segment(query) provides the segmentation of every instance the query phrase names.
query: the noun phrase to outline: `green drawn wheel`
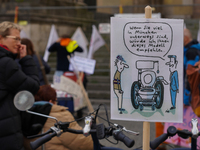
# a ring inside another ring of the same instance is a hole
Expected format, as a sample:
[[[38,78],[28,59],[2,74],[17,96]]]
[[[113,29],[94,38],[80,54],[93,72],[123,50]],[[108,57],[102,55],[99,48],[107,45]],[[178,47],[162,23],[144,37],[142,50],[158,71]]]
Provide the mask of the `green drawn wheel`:
[[[131,91],[131,100],[132,104],[135,109],[138,109],[139,105],[138,98],[139,84],[139,83],[140,82],[136,81],[132,84]]]
[[[161,81],[157,81],[155,85],[155,89],[157,93],[157,96],[155,102],[156,102],[155,107],[159,109],[160,108],[162,107],[164,94],[164,89],[163,85]]]

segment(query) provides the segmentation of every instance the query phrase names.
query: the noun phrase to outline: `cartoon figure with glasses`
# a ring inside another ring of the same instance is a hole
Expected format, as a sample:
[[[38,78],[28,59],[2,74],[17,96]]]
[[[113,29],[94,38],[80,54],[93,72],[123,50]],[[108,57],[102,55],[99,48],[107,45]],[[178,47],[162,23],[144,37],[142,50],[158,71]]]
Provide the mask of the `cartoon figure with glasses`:
[[[121,115],[123,111],[124,113],[125,109],[123,107],[122,109],[123,99],[123,91],[121,87],[121,74],[124,69],[124,68],[128,68],[130,67],[126,64],[125,64],[126,62],[122,56],[120,55],[119,54],[116,58],[115,63],[115,67],[116,65],[117,69],[115,73],[113,82],[114,92],[116,94],[118,102],[118,110]]]
[[[179,86],[178,77],[178,73],[176,69],[178,62],[176,58],[176,55],[168,55],[168,58],[171,60],[165,64],[168,65],[169,65],[170,77],[170,90],[171,98],[172,108],[171,106],[170,110],[177,108],[175,107],[176,105],[176,100],[177,92],[179,92]]]

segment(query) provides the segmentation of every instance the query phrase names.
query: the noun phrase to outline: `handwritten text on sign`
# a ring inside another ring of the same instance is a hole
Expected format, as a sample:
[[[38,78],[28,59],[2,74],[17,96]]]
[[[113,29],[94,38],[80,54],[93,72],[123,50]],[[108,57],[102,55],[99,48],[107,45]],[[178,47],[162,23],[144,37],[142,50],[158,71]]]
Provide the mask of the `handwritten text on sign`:
[[[85,58],[77,56],[73,56],[75,57],[71,57],[71,64],[73,61],[74,65],[75,66],[76,66],[78,70],[78,71],[82,71],[89,74],[93,74],[94,72],[96,61],[97,60]],[[73,67],[70,63],[69,70],[71,70],[72,72],[73,68]]]
[[[171,27],[169,24],[160,22],[130,22],[125,25],[123,32],[123,36],[125,45],[130,52],[136,55],[141,56],[147,56],[156,57],[165,56],[169,51],[171,47],[172,43],[173,32]]]

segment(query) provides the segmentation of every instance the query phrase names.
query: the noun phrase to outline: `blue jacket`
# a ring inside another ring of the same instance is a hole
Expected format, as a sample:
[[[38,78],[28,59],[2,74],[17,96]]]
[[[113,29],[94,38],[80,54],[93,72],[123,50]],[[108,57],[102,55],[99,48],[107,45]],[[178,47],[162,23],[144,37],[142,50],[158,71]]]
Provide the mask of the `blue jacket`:
[[[199,41],[193,40],[184,47],[184,104],[186,105],[190,105],[191,97],[190,92],[190,88],[189,84],[187,80],[186,74],[186,70],[188,65],[189,64],[193,65],[200,60],[199,58],[200,54],[200,44],[197,42]]]

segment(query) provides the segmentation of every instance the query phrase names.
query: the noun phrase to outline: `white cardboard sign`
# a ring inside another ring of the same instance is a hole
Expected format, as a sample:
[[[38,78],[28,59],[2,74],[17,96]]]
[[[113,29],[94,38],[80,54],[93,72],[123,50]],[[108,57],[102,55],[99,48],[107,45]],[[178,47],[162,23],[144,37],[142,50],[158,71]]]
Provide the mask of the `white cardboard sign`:
[[[94,72],[96,61],[97,60],[85,58],[77,56],[73,56],[75,57],[71,57],[71,63],[72,61],[77,68],[79,72],[80,71],[90,74],[93,74]],[[70,63],[69,70],[73,71],[73,65],[72,66]]]
[[[99,29],[99,33],[102,34],[109,34],[110,32],[110,23],[100,23],[98,27]]]
[[[131,18],[126,18],[112,17],[111,20],[111,119],[139,121],[160,122],[182,122],[183,116],[183,27],[184,23],[182,19],[161,19]]]

